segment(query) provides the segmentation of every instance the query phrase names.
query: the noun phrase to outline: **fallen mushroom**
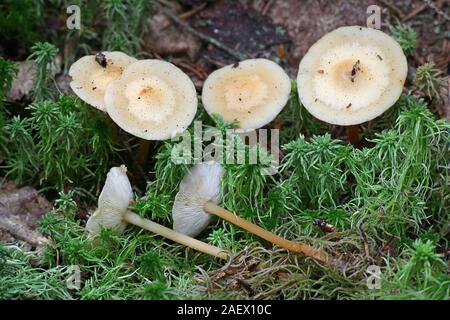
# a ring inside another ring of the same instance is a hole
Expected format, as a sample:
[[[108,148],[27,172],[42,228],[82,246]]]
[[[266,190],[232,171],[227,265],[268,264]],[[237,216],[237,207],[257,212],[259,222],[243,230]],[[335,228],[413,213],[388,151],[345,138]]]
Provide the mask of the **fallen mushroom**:
[[[78,97],[89,104],[100,110],[105,111],[104,95],[107,85],[113,80],[119,77],[128,65],[137,61],[135,58],[129,56],[124,53],[115,51],[111,52],[104,51],[94,55],[84,56],[70,66],[69,74],[72,78],[70,85],[71,88]]]
[[[325,35],[311,47],[301,61],[297,79],[299,96],[303,105],[312,115],[321,120],[335,125],[349,126],[349,138],[353,144],[358,144],[357,125],[379,116],[393,105],[400,97],[407,74],[407,60],[399,44],[391,37],[379,30],[357,26],[349,26],[339,28]]]
[[[123,164],[121,167],[114,167],[110,169],[104,186],[99,198],[97,211],[87,220],[86,228],[91,235],[99,234],[101,228],[110,228],[118,233],[122,233],[126,227],[128,223],[135,225],[186,246],[194,249],[222,259],[227,260],[229,256],[226,251],[210,245],[158,224],[147,219],[142,218],[138,215],[128,210],[129,203],[133,198],[133,194],[130,182],[126,174],[127,170]]]
[[[281,111],[288,101],[291,89],[291,85],[289,77],[279,65],[267,59],[249,59],[222,68],[215,71],[209,75],[204,84],[202,92],[202,101],[205,109],[210,115],[214,114],[218,114],[222,116],[224,120],[229,121],[238,120],[240,129],[256,129],[265,125],[274,119]]]
[[[121,128],[129,133],[146,140],[166,140],[185,130],[193,120],[197,109],[197,94],[194,84],[186,74],[174,65],[165,61],[148,59],[138,61],[128,66],[121,76],[108,85],[105,94],[105,103],[108,114]]]
[[[312,257],[327,264],[332,264],[333,260],[325,251],[304,244],[291,241],[278,236],[244,219],[229,211],[218,206],[221,200],[221,179],[224,173],[224,170],[221,165],[212,161],[197,164],[192,169],[181,181],[179,191],[175,198],[174,206],[172,210],[173,226],[174,230],[193,237],[197,235],[207,227],[211,220],[211,215],[217,216],[285,249]]]

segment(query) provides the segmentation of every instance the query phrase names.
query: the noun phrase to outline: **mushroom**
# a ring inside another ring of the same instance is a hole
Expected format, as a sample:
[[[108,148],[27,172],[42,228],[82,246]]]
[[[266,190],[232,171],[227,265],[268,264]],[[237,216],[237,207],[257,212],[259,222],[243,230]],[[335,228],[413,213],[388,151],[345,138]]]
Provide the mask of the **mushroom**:
[[[345,26],[337,29],[325,35],[311,47],[301,61],[297,78],[299,97],[305,108],[315,117],[330,124],[349,126],[349,139],[357,145],[357,125],[375,118],[391,107],[397,100],[401,94],[407,74],[407,60],[399,44],[392,38],[383,32],[375,29],[357,26]]]
[[[94,55],[85,56],[73,63],[69,70],[69,74],[72,78],[70,85],[71,88],[78,97],[89,104],[100,110],[105,111],[104,97],[105,89],[109,83],[119,77],[128,65],[137,61],[135,58],[129,56],[124,53],[115,51],[111,52],[104,51]]]
[[[334,260],[323,250],[314,248],[308,245],[291,241],[278,236],[250,222],[229,211],[218,206],[221,200],[221,179],[224,173],[222,166],[213,161],[196,164],[183,179],[180,184],[179,192],[176,196],[172,211],[173,225],[174,230],[193,237],[197,235],[207,227],[211,220],[211,215],[215,215],[285,249],[312,257],[322,262],[329,264]]]
[[[86,230],[92,235],[96,235],[100,233],[101,228],[111,228],[117,233],[122,233],[126,227],[127,223],[135,225],[186,246],[222,259],[227,260],[229,256],[226,251],[210,245],[158,224],[147,219],[143,219],[138,215],[128,210],[128,207],[133,198],[133,194],[130,182],[126,174],[127,169],[123,164],[121,167],[112,167],[107,175],[106,181],[99,198],[98,207],[94,214],[89,218],[86,225]]]
[[[194,84],[186,74],[173,64],[159,60],[147,59],[149,60],[141,60],[129,65],[122,75],[108,85],[105,94],[105,103],[108,114],[121,128],[129,133],[146,140],[166,140],[185,130],[193,120],[197,109],[197,94]]]
[[[267,59],[248,59],[219,69],[210,74],[203,85],[202,96],[202,101],[205,109],[210,115],[215,114],[222,116],[224,120],[229,121],[238,120],[240,129],[255,129],[260,128],[273,120],[281,111],[288,101],[291,89],[291,83],[289,77],[279,65]]]

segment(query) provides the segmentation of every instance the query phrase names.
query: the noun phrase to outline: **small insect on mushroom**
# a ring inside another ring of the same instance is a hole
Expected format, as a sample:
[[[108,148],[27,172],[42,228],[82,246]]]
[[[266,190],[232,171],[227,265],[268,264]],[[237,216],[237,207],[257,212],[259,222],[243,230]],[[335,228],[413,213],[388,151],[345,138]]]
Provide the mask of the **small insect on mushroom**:
[[[215,114],[219,114],[224,120],[229,121],[238,120],[240,129],[255,129],[260,128],[273,120],[281,111],[287,103],[291,90],[291,83],[289,77],[279,65],[267,59],[250,59],[238,62],[233,65],[226,66],[211,73],[205,81],[202,92],[202,101],[205,109],[210,115]]]
[[[407,73],[407,63],[406,58],[399,44],[392,38],[383,32],[375,29],[356,26],[349,26],[339,28],[327,34],[317,41],[308,51],[300,63],[297,79],[299,97],[303,105],[312,115],[321,120],[331,124],[346,126],[354,126],[373,119],[389,109],[400,98]],[[357,129],[350,127],[350,131],[357,134]],[[324,73],[317,73],[316,70],[324,70]]]
[[[86,225],[86,230],[92,235],[100,234],[101,228],[111,228],[117,233],[122,233],[126,227],[127,223],[135,225],[171,240],[204,253],[223,259],[227,260],[229,255],[225,250],[215,247],[153,222],[147,219],[143,219],[138,215],[128,210],[128,207],[133,198],[133,194],[130,182],[126,174],[127,170],[123,164],[121,167],[114,167],[109,170],[106,181],[99,198],[98,203],[98,207],[94,214],[89,218]]]
[[[122,75],[108,85],[104,98],[107,112],[116,124],[129,133],[146,140],[164,140],[172,138],[178,133],[183,132],[192,122],[196,113],[198,100],[195,86],[189,77],[177,67],[171,63],[159,60],[147,59],[149,60],[141,60],[129,65]]]
[[[224,173],[224,170],[221,165],[214,161],[196,164],[189,173],[185,176],[181,182],[179,191],[175,198],[175,201],[172,209],[173,229],[181,233],[191,236],[196,236],[207,227],[211,220],[211,215],[215,215],[244,229],[268,241],[288,250],[306,255],[330,265],[334,264],[334,260],[323,250],[314,248],[305,244],[293,242],[278,236],[240,217],[236,214],[222,208],[218,204],[221,200],[221,179]]]
[[[104,53],[102,52],[100,52],[95,55],[95,60],[98,64],[104,68],[106,68],[107,64],[107,59]]]
[[[76,95],[81,99],[91,105],[100,110],[105,111],[104,97],[106,86],[121,75],[123,70],[130,64],[137,61],[135,58],[129,56],[124,53],[115,51],[111,52],[104,51],[93,55],[85,56],[73,63],[69,70],[69,74],[72,78],[70,86]],[[107,61],[111,61],[113,63],[107,63]]]

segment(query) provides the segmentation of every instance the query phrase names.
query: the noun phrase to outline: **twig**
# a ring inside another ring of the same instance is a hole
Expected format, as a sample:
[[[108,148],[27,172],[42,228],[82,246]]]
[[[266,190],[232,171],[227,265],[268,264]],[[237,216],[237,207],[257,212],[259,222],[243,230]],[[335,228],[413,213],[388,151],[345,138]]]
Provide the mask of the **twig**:
[[[394,11],[402,20],[404,16],[404,13],[396,6],[389,1],[385,0],[376,0],[386,6],[392,11]]]
[[[268,0],[266,4],[264,6],[261,12],[262,15],[266,15],[274,3],[274,0]]]
[[[412,18],[424,10],[429,5],[425,4],[422,4],[424,5],[420,6],[407,15],[403,17],[402,21],[405,22],[410,19]]]
[[[397,238],[394,236],[392,236],[381,249],[379,249],[375,258],[376,262],[377,265],[380,266],[382,261],[381,259],[382,257],[382,253],[386,250],[388,249],[388,253],[390,251],[389,249],[394,243]]]
[[[193,73],[201,80],[205,80],[207,76],[203,73],[195,68],[195,67],[188,63],[182,62],[184,61],[173,60],[172,63],[182,68],[192,72]]]
[[[222,43],[216,39],[209,36],[192,28],[189,24],[183,21],[175,14],[160,4],[160,3],[156,2],[155,5],[164,14],[172,20],[176,24],[186,31],[190,33],[204,41],[211,44],[224,51],[238,60],[243,60],[247,59],[247,55],[236,51]]]
[[[194,8],[179,15],[177,16],[181,19],[185,20],[193,16],[204,9],[206,7],[207,3],[205,2],[200,5]]]
[[[439,15],[445,19],[448,23],[450,21],[450,17],[442,10],[439,9],[432,1],[428,0],[424,0],[425,3]]]
[[[219,61],[213,59],[207,55],[205,54],[202,55],[202,56],[204,59],[212,64],[213,64],[218,67],[221,68],[227,65]]]
[[[364,245],[365,259],[367,263],[369,263],[371,259],[370,255],[368,239],[367,236],[364,231],[361,225],[358,229],[359,232],[362,239],[363,239]]]

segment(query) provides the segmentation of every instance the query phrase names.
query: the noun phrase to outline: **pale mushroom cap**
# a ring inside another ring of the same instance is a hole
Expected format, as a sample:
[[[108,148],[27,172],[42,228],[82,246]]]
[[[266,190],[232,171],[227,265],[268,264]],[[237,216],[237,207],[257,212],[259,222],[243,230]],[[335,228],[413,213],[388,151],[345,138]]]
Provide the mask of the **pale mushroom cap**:
[[[131,200],[133,199],[133,194],[131,185],[126,173],[127,169],[123,164],[121,167],[115,167],[111,168],[107,175],[106,181],[98,200],[98,207],[94,214],[87,220],[86,229],[92,234],[99,234],[101,227],[114,229],[118,233],[122,233],[126,226],[126,224],[123,219]]]
[[[128,65],[138,60],[121,52],[110,52],[104,51],[103,53],[106,59],[106,68],[102,67],[95,59],[95,55],[84,56],[70,66],[69,74],[72,78],[70,86],[74,93],[84,101],[100,110],[105,111],[104,95],[107,85],[113,80],[119,77]]]
[[[194,237],[206,228],[210,222],[211,216],[203,210],[204,203],[210,201],[218,205],[221,200],[221,179],[225,171],[220,164],[211,161],[197,164],[191,170],[183,179],[180,184],[180,188],[175,200],[172,210],[173,226],[174,230],[189,236]]]
[[[339,28],[325,35],[311,47],[300,63],[297,80],[299,96],[302,103],[309,112],[317,118],[331,124],[344,125],[355,125],[371,120],[380,115],[393,105],[401,95],[407,73],[407,60],[399,44],[391,37],[379,30],[357,26],[348,26]]]
[[[196,113],[198,103],[196,90],[194,84],[186,74],[174,65],[165,61],[148,59],[137,61],[129,66],[118,79],[110,83],[106,90],[105,101],[108,114],[122,129],[138,137],[149,140],[163,140],[171,138],[184,131],[191,123]]]
[[[209,114],[218,114],[228,121],[239,120],[239,128],[248,129],[255,129],[260,128],[273,120],[281,111],[286,104],[290,95],[291,87],[290,78],[278,64],[266,59],[250,59],[242,61],[237,64],[224,67],[215,71],[209,75],[204,84],[202,92],[202,100],[204,107]]]

